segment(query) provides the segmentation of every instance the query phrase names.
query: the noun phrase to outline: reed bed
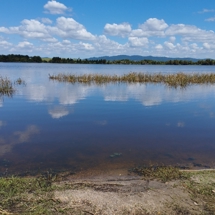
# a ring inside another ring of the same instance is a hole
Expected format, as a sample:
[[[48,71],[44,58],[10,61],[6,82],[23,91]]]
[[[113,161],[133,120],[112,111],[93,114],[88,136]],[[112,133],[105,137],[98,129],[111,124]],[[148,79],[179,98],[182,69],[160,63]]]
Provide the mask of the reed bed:
[[[20,78],[19,78],[13,82],[10,79],[6,78],[8,77],[4,78],[0,76],[0,97],[5,96],[12,97],[16,90],[15,90],[14,86],[21,85],[25,86],[26,84],[26,82]]]
[[[61,82],[80,83],[88,83],[88,84],[92,83],[96,84],[113,83],[161,83],[165,84],[169,86],[176,87],[180,86],[181,87],[185,87],[191,84],[214,84],[215,82],[215,74],[212,73],[208,74],[198,74],[200,73],[192,74],[179,73],[173,74],[164,74],[158,73],[154,74],[138,73],[133,72],[131,73],[126,74],[119,76],[121,75],[113,75],[93,74],[75,75],[67,74],[49,75],[49,79],[52,80],[56,80]]]
[[[13,83],[7,78],[0,77],[0,96],[4,96],[4,95],[8,96],[12,96],[15,91],[14,86],[13,88]]]

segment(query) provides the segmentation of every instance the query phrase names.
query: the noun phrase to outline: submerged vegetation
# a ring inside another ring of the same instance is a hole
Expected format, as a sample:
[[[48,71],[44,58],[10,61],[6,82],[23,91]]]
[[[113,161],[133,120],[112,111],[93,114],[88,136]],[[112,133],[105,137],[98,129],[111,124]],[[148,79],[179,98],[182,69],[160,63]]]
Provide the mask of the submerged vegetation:
[[[215,74],[212,73],[208,74],[187,74],[183,73],[171,74],[154,74],[138,73],[132,72],[134,73],[125,74],[120,76],[118,75],[109,75],[95,74],[73,75],[62,74],[54,75],[49,75],[49,79],[54,80],[61,81],[59,82],[84,83],[88,83],[101,84],[114,82],[117,83],[121,82],[124,83],[161,83],[165,84],[169,86],[176,87],[180,86],[181,87],[185,87],[191,84],[214,84],[215,82]]]

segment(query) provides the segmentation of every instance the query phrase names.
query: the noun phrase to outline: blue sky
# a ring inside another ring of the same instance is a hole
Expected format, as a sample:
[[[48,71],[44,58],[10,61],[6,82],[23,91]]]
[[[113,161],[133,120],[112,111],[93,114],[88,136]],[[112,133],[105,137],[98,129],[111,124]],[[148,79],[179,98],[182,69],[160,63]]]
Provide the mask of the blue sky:
[[[84,58],[96,56],[128,54],[129,55],[183,57],[206,58],[211,58],[215,59],[215,3],[213,4],[213,0],[119,0],[83,0],[79,1],[67,0],[38,0],[31,1],[21,0],[17,1],[11,0],[0,0],[1,5],[0,10],[0,54],[20,54],[37,55],[51,57],[55,56],[75,58]]]

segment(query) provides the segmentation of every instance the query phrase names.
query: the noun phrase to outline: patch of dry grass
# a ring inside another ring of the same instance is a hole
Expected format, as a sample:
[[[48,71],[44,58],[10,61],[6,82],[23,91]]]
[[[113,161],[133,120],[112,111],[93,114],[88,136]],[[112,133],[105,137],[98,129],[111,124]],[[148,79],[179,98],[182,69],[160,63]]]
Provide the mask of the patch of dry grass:
[[[185,87],[191,84],[214,84],[215,82],[215,74],[212,73],[208,74],[187,74],[183,73],[169,74],[163,74],[159,73],[155,74],[137,73],[133,72],[132,73],[121,75],[122,76],[116,75],[111,75],[95,74],[73,75],[63,74],[53,75],[49,75],[49,79],[52,80],[56,80],[61,82],[80,83],[88,83],[101,84],[114,82],[115,83],[120,83],[118,82],[127,83],[162,83],[172,87]]]

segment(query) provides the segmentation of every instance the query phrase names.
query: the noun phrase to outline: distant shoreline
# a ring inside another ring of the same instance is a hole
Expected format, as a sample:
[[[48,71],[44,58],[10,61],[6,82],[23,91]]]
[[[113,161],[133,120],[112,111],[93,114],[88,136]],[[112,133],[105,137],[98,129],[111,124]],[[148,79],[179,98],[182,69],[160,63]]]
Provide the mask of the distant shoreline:
[[[116,59],[110,60],[99,58],[79,59],[81,58],[63,58],[59,57],[47,58],[41,58],[40,56],[36,56],[20,55],[11,54],[9,55],[0,55],[0,62],[15,63],[13,62],[28,63],[53,63],[74,64],[99,64],[130,65],[215,65],[215,60],[213,59],[202,59],[198,60],[196,59],[192,60],[178,59],[171,58],[167,58],[167,60],[154,60],[150,58],[153,58],[149,56],[149,59],[135,60],[131,60],[126,58],[124,59]],[[128,56],[124,56],[128,58],[130,57]]]

